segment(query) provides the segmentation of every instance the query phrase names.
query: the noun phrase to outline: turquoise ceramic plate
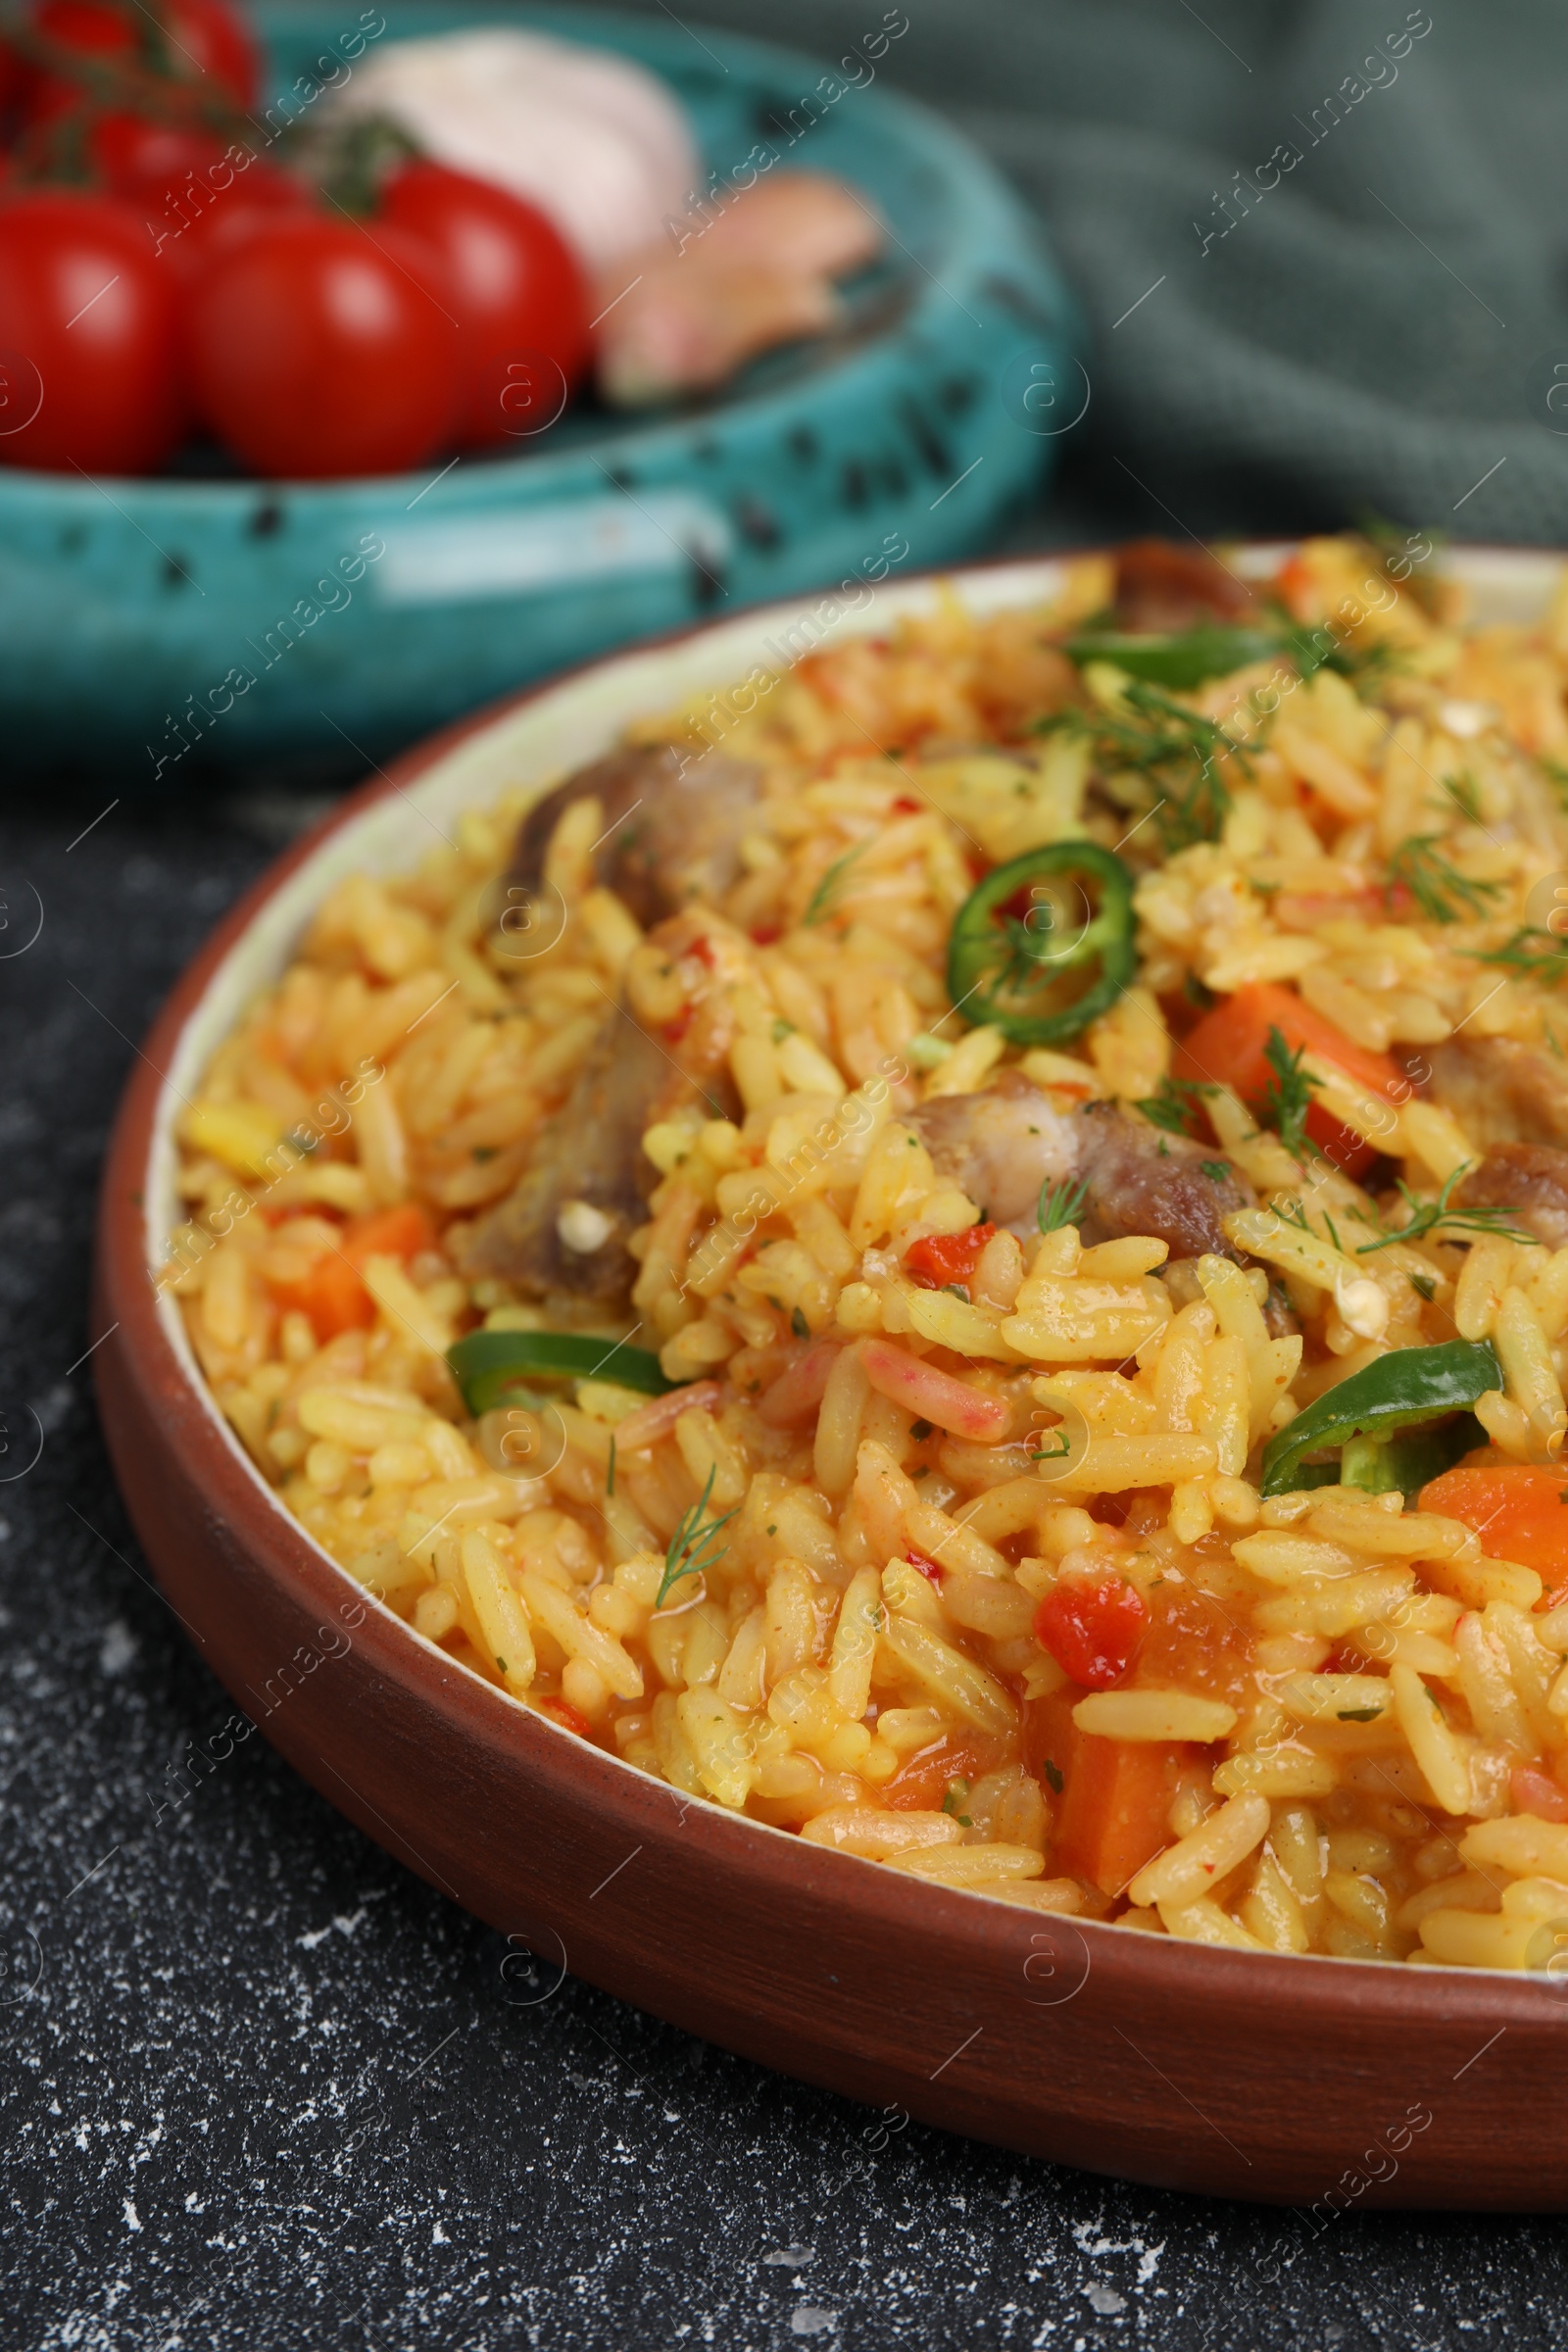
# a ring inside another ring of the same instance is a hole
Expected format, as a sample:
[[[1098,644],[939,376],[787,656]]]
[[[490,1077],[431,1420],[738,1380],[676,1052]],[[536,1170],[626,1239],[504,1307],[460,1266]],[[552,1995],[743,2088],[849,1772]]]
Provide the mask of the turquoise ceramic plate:
[[[473,9],[474,21],[523,23],[620,49],[666,76],[690,111],[710,169],[727,175],[761,139],[791,162],[840,173],[864,190],[892,228],[887,261],[850,289],[849,320],[833,339],[768,356],[718,400],[646,420],[583,412],[501,459],[437,461],[420,475],[303,485],[235,478],[91,481],[0,471],[0,721],[24,759],[111,752],[167,785],[198,761],[345,743],[375,754],[507,689],[625,641],[841,578],[940,564],[978,549],[1038,483],[1064,425],[1085,397],[1070,302],[1022,207],[972,148],[938,118],[889,89],[884,76],[823,104],[825,64],[705,28],[700,43],[677,24],[572,9]],[[259,11],[279,89],[309,88],[312,66],[359,13],[285,5]],[[384,39],[451,27],[453,11],[390,3]]]

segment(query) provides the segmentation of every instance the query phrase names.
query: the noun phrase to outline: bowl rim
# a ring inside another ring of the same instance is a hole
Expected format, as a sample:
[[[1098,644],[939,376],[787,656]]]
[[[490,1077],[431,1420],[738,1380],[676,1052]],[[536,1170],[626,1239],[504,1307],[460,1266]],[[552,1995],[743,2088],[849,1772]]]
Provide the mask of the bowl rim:
[[[1031,1911],[969,1890],[929,1885],[679,1790],[528,1709],[447,1656],[356,1582],[296,1521],[242,1448],[176,1328],[177,1307],[151,1283],[156,1152],[172,1135],[171,1063],[223,970],[274,900],[327,846],[514,715],[646,657],[711,640],[741,624],[777,626],[810,600],[786,600],[640,640],[493,701],[409,749],[292,841],[216,923],[172,989],[132,1062],[107,1152],[98,1214],[99,1298],[119,1318],[94,1348],[120,1334],[119,1357],[177,1420],[205,1509],[241,1541],[252,1564],[323,1611],[364,1603],[361,1641],[372,1665],[402,1699],[524,1756],[548,1794],[552,1782],[629,1829],[665,1834],[668,1798],[723,1869],[803,1896],[819,1893],[822,1873],[837,1874],[831,1899],[879,1935],[930,1932],[989,1957],[1010,1949],[1026,1968],[1041,1939],[1058,1938],[1102,1976],[1251,2011],[1263,2006],[1302,2027],[1349,2010],[1364,2022],[1539,2026],[1561,2014],[1558,1990],[1519,1972],[1222,1949],[1141,1933],[1112,1923]],[[1114,543],[1100,542],[916,572],[896,582],[896,605],[1017,573],[1051,574],[1075,559],[1111,553]],[[1561,569],[1568,554],[1528,544],[1467,543],[1438,552],[1445,571],[1506,574],[1524,564]],[[1265,567],[1302,540],[1214,540],[1213,544]],[[390,1831],[390,1850],[457,1900],[464,1899],[400,1831]],[[318,1780],[321,1792],[385,1844],[389,1839]]]

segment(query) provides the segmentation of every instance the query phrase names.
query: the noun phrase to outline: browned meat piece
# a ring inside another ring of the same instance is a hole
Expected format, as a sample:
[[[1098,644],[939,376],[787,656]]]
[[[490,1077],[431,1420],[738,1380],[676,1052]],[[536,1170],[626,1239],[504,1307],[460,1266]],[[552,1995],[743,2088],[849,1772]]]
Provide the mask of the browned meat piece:
[[[1525,1142],[1495,1144],[1457,1189],[1456,1205],[1462,1208],[1487,1206],[1512,1209],[1518,1222],[1553,1250],[1568,1247],[1568,1150]]]
[[[1200,547],[1182,547],[1163,538],[1152,537],[1128,543],[1117,552],[1115,613],[1118,626],[1131,632],[1178,633],[1207,621],[1233,621],[1248,614],[1256,605],[1252,592]]]
[[[1015,1070],[1004,1070],[984,1093],[933,1097],[909,1113],[908,1119],[926,1146],[941,1176],[954,1183],[995,1223],[1032,1231],[1042,1185],[1071,1177],[1076,1167],[1078,1141],[1074,1117],[1056,1112],[1047,1096]]]
[[[1095,1102],[1072,1114],[1080,1138],[1075,1175],[1090,1186],[1081,1232],[1086,1243],[1144,1234],[1167,1243],[1173,1259],[1214,1253],[1239,1257],[1220,1225],[1223,1216],[1253,1204],[1255,1197],[1246,1178],[1219,1152],[1181,1137],[1169,1136],[1109,1102]]]
[[[540,893],[547,851],[556,826],[568,805],[591,795],[601,803],[606,832],[593,857],[596,880],[617,894],[645,928],[699,899],[711,905],[739,875],[739,842],[751,823],[760,786],[760,770],[717,753],[667,744],[623,749],[574,773],[527,811],[520,827],[507,885],[531,900]]]
[[[624,1002],[609,1013],[564,1107],[544,1126],[536,1155],[513,1194],[470,1230],[459,1252],[465,1273],[508,1278],[527,1295],[610,1312],[623,1308],[638,1271],[625,1243],[646,1218],[646,1201],[661,1178],[640,1148],[648,1127],[701,1102],[710,1116],[727,1115],[735,1106],[725,1065],[735,1024],[725,979],[731,976],[736,953],[712,918],[691,910],[661,925],[633,957],[678,971],[688,1010],[655,1028],[646,1027]],[[636,1000],[637,972],[628,972],[628,995]]]
[[[1568,1064],[1528,1045],[1501,1038],[1467,1038],[1461,1035],[1424,1051],[1431,1067],[1430,1093],[1456,1116],[1473,1142],[1485,1148],[1504,1143],[1568,1146]]]
[[[1224,1215],[1252,1204],[1254,1197],[1246,1179],[1217,1152],[1160,1131],[1110,1102],[1095,1102],[1065,1114],[1055,1111],[1045,1094],[1012,1069],[980,1094],[933,1098],[908,1114],[942,1176],[955,1183],[996,1223],[1033,1231],[1041,1187],[1048,1182],[1086,1183],[1088,1191],[1084,1213],[1077,1221],[1086,1244],[1139,1234],[1165,1241],[1174,1259],[1215,1252],[1238,1257],[1219,1222]]]

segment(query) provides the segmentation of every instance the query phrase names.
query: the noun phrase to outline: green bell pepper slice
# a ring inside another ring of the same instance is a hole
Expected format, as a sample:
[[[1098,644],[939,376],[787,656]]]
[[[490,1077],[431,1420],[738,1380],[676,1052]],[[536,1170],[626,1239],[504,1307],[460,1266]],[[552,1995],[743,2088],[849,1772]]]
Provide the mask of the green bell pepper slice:
[[[1330,1483],[1352,1484],[1372,1492],[1414,1491],[1481,1439],[1469,1410],[1484,1394],[1502,1387],[1501,1369],[1490,1343],[1457,1342],[1394,1351],[1341,1382],[1311,1403],[1271,1440],[1262,1456],[1262,1494],[1265,1498]],[[1343,1449],[1339,1466],[1307,1464],[1307,1454],[1335,1447]],[[1445,1433],[1423,1427],[1454,1414],[1465,1414],[1464,1423]],[[1419,1439],[1399,1434],[1419,1430]]]
[[[1072,1038],[1114,1004],[1136,975],[1136,946],[1132,874],[1117,856],[1091,840],[1073,840],[1041,846],[996,867],[972,892],[953,920],[946,980],[954,1005],[973,1025],[994,1025],[1020,1047],[1051,1045]],[[1021,920],[1009,907],[1028,895],[1029,911]]]
[[[596,1378],[657,1397],[683,1384],[666,1379],[654,1353],[604,1338],[538,1332],[483,1330],[466,1335],[447,1351],[448,1362],[470,1413],[476,1418],[509,1398],[531,1381]]]
[[[1131,633],[1110,630],[1083,632],[1063,643],[1062,650],[1079,666],[1098,661],[1109,662],[1126,674],[1152,684],[1179,691],[1192,689],[1212,678],[1226,676],[1256,662],[1295,652],[1279,631],[1212,623],[1176,634]]]

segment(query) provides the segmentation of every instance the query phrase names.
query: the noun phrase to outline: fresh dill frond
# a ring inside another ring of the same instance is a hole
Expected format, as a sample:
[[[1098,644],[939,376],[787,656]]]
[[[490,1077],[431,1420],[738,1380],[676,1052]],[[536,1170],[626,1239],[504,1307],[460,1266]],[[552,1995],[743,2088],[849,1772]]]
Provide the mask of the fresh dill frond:
[[[1537,755],[1537,764],[1542,770],[1560,805],[1568,810],[1568,766],[1541,755]]]
[[[1451,861],[1441,855],[1442,835],[1408,836],[1390,857],[1386,900],[1402,882],[1427,919],[1443,926],[1487,914],[1489,903],[1505,893],[1502,882],[1473,880],[1461,874]]]
[[[1448,1205],[1455,1190],[1474,1162],[1461,1162],[1446,1179],[1436,1202],[1422,1202],[1402,1180],[1396,1180],[1396,1188],[1411,1215],[1403,1227],[1384,1230],[1376,1240],[1357,1247],[1357,1254],[1372,1254],[1396,1243],[1409,1243],[1434,1234],[1441,1225],[1448,1235],[1470,1234],[1504,1238],[1523,1246],[1539,1246],[1535,1236],[1511,1221],[1507,1207],[1483,1205],[1457,1211]]]
[[[1150,810],[1167,853],[1217,839],[1232,804],[1230,793],[1216,762],[1232,757],[1245,774],[1252,773],[1245,749],[1221,727],[1150,683],[1134,679],[1122,689],[1118,709],[1088,713],[1060,713],[1035,730],[1063,728],[1088,739],[1094,763],[1101,770],[1130,769],[1143,779],[1152,799]]]
[[[862,841],[853,845],[830,863],[821,876],[802,917],[803,927],[813,927],[825,919],[832,910],[834,902],[848,869],[864,852],[869,843]]]
[[[1263,1054],[1271,1073],[1263,1103],[1263,1115],[1274,1127],[1284,1148],[1298,1160],[1303,1160],[1316,1150],[1305,1133],[1305,1120],[1312,1103],[1312,1085],[1301,1066],[1306,1049],[1300,1047],[1292,1052],[1279,1028],[1271,1026]]]
[[[1554,986],[1568,974],[1568,939],[1550,930],[1533,926],[1520,926],[1501,948],[1476,954],[1476,960],[1500,966]]]
[[[1049,1179],[1042,1187],[1037,1207],[1037,1221],[1042,1234],[1047,1235],[1078,1222],[1088,1200],[1089,1187],[1087,1178],[1074,1187],[1064,1182],[1054,1184]]]
[[[1469,823],[1478,824],[1482,822],[1479,790],[1475,779],[1467,774],[1446,776],[1441,780],[1444,788]]]
[[[616,1440],[612,1434],[610,1443],[606,1492],[608,1498],[613,1498],[615,1491],[616,1465]]]
[[[660,1607],[675,1584],[691,1575],[707,1572],[727,1552],[727,1545],[712,1546],[721,1529],[738,1513],[739,1505],[711,1521],[705,1518],[716,1472],[710,1469],[700,1498],[680,1520],[666,1549],[664,1573],[655,1606]]]
[[[1165,1075],[1159,1079],[1154,1096],[1136,1101],[1134,1106],[1152,1124],[1168,1133],[1191,1138],[1195,1132],[1195,1120],[1200,1099],[1219,1092],[1217,1085],[1181,1080]]]
[[[1411,1287],[1427,1303],[1431,1303],[1435,1296],[1436,1286],[1436,1279],[1433,1275],[1412,1273],[1407,1276]]]

